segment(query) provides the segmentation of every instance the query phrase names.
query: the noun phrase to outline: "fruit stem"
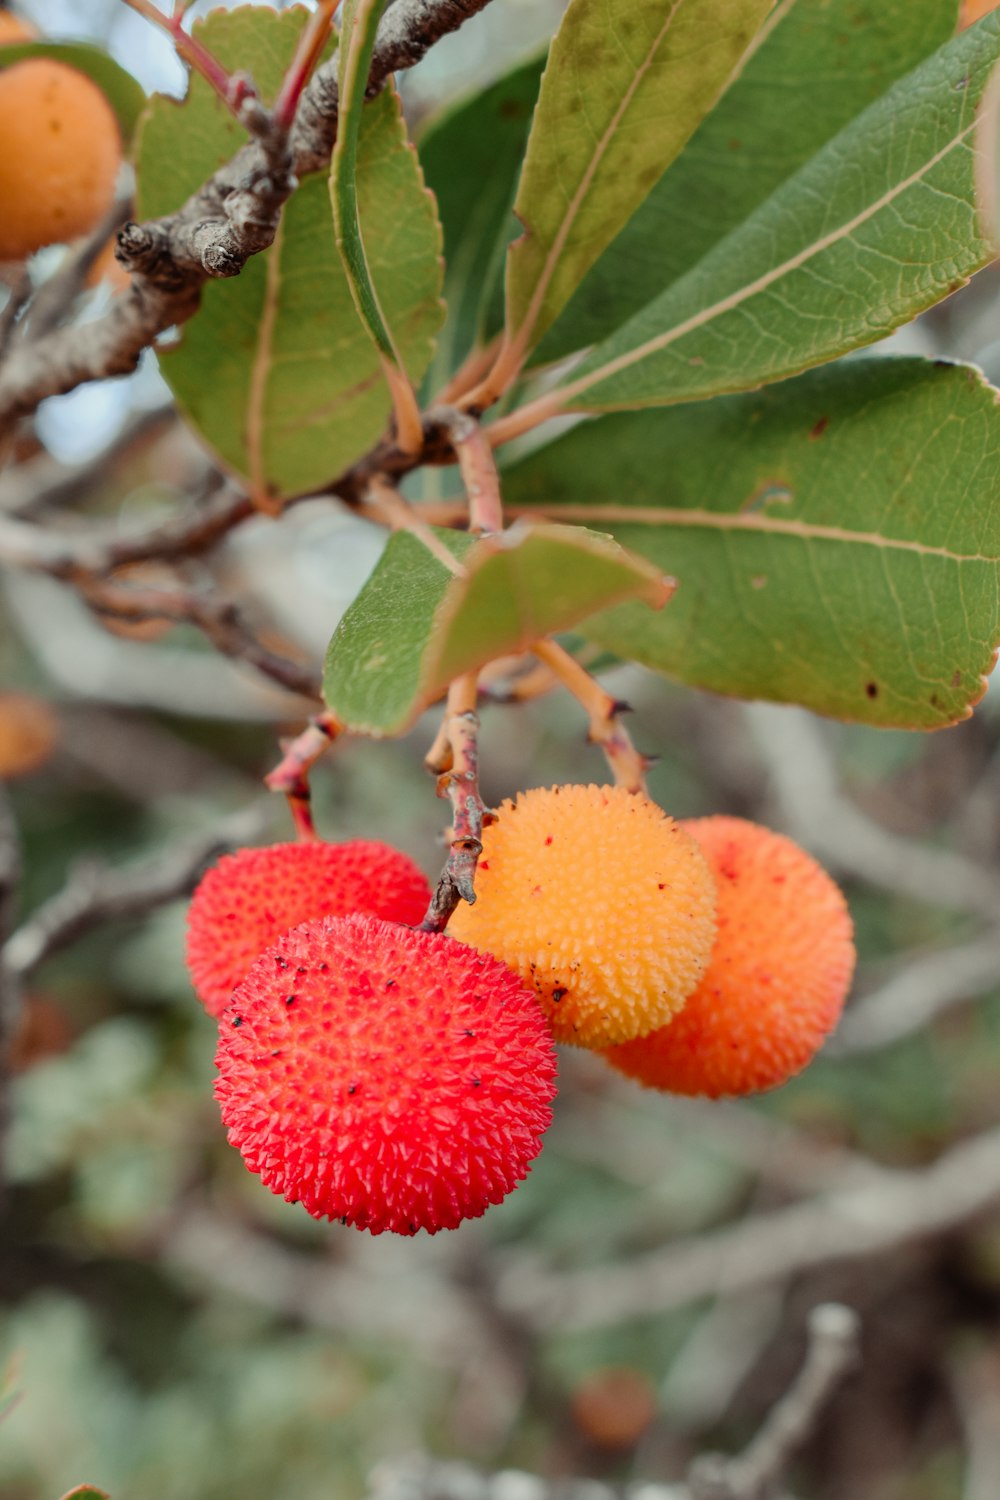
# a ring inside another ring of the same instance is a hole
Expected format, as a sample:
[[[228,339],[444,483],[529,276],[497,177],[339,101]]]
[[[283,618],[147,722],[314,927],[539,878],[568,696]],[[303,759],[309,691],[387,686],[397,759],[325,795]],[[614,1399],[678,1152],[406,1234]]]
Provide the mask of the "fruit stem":
[[[569,652],[551,638],[534,642],[531,649],[533,654],[550,669],[587,712],[590,722],[588,740],[600,746],[607,760],[615,784],[637,794],[646,795],[645,774],[652,762],[636,749],[620,717],[622,712],[628,711],[629,705],[613,698],[580,664]]]
[[[291,741],[282,743],[283,759],[264,779],[269,790],[285,794],[298,837],[303,842],[318,839],[312,815],[309,776],[312,767],[345,728],[333,713],[325,711],[310,720],[306,729]]]
[[[449,690],[445,718],[426,759],[427,768],[437,775],[437,795],[451,799],[452,825],[448,835],[449,855],[421,928],[428,932],[442,932],[460,900],[473,904],[476,899],[474,879],[482,847],[481,837],[483,826],[493,820],[493,815],[482,803],[478,780],[478,738],[479,720],[477,712],[478,673],[472,672],[455,679]]]

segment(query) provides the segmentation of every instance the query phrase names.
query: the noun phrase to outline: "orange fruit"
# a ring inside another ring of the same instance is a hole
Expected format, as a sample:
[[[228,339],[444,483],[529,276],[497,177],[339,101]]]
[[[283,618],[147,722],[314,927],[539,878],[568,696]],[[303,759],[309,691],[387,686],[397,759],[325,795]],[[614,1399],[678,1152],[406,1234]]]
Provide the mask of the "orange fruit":
[[[0,134],[4,143],[0,156],[0,259],[19,260],[45,245],[65,242],[92,230],[112,205],[121,157],[121,138],[115,114],[97,85],[79,71],[48,58],[30,58],[0,71]]]
[[[604,1052],[609,1063],[646,1086],[686,1095],[737,1095],[774,1088],[808,1064],[838,1021],[851,981],[855,960],[852,923],[842,892],[812,857],[786,837],[743,819],[720,816],[686,822],[685,829],[699,842],[717,879],[718,934],[706,973],[678,1016],[650,1035]]]

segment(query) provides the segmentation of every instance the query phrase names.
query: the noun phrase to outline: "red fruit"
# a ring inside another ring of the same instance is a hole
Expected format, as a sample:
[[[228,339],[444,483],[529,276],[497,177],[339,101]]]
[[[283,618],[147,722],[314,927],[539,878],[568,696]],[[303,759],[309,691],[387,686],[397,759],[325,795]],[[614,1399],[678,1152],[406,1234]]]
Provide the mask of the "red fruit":
[[[717,937],[705,974],[677,1017],[650,1035],[607,1050],[604,1054],[614,1066],[645,1085],[681,1094],[736,1095],[774,1088],[810,1062],[837,1023],[850,985],[855,959],[852,922],[842,892],[814,859],[788,838],[741,819],[719,816],[684,822],[686,830],[700,845],[717,880]]]
[[[219,1017],[255,959],[283,933],[311,918],[362,912],[403,924],[419,924],[432,895],[426,878],[408,856],[380,842],[357,840],[341,844],[312,841],[243,849],[224,857],[204,876],[194,894],[188,913],[187,962],[196,992],[210,1014]]]
[[[255,962],[222,1020],[216,1061],[220,1074],[215,1090],[230,1141],[271,1191],[302,1204],[310,1214],[381,1233],[453,1228],[502,1200],[527,1173],[550,1119],[556,1069],[553,1045],[538,1003],[504,965],[443,935],[419,932],[360,915],[307,922],[287,933]]]

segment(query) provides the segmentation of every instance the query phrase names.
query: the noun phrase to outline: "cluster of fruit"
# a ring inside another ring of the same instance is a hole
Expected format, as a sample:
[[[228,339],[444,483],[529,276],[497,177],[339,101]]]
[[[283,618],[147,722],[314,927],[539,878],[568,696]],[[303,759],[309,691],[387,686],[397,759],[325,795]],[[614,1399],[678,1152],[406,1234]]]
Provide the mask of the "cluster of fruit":
[[[0,70],[0,118],[4,148],[0,154],[0,260],[18,261],[47,245],[64,243],[93,231],[112,207],[122,156],[122,142],[116,115],[99,87],[81,71],[51,57],[37,56],[18,61]],[[0,10],[0,46],[33,40],[33,30],[8,12]]]
[[[596,1049],[616,1068],[651,1088],[716,1097],[772,1088],[805,1066],[837,1022],[855,965],[852,926],[842,893],[813,859],[786,838],[744,820],[720,816],[678,824],[648,799],[616,787],[566,786],[529,791],[504,804],[484,833],[475,905],[459,905],[445,934],[417,930],[432,892],[408,857],[382,844],[304,842],[238,851],[210,870],[195,893],[189,913],[188,963],[199,997],[220,1023],[216,1093],[231,1142],[270,1188],[312,1213],[378,1232],[449,1229],[498,1202],[527,1174],[551,1117],[556,1075],[554,1040]]]

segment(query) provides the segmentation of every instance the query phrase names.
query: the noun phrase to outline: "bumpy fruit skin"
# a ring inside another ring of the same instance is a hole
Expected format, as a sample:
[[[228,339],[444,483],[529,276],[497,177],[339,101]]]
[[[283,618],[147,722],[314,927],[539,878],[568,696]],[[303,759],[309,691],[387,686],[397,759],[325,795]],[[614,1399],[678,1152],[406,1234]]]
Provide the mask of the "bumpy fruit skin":
[[[715,882],[697,843],[653,803],[620,787],[568,785],[529,791],[502,805],[495,823],[485,829],[476,883],[477,903],[458,907],[449,925],[449,934],[505,961],[538,994],[557,1040],[598,1048],[646,1033],[661,1025],[680,1008],[704,972],[715,935]]]
[[[0,135],[4,144],[0,156],[0,259],[20,259],[47,244],[67,241],[92,230],[111,206],[121,159],[121,140],[115,113],[95,83],[77,70],[48,58],[30,58],[0,71]]]
[[[260,848],[244,848],[220,859],[205,875],[194,893],[188,914],[187,962],[196,992],[209,1013],[219,1017],[255,959],[281,935],[307,919],[362,912],[407,925],[421,922],[432,895],[426,878],[408,856],[379,841],[356,840],[336,845],[319,841],[286,843]]]
[[[527,1173],[551,1118],[556,1069],[552,1040],[536,1002],[506,967],[440,934],[427,934],[363,916],[307,922],[287,934],[255,962],[220,1024],[216,1094],[230,1141],[271,1191],[302,1204],[315,1218],[337,1219],[376,1234],[388,1230],[404,1235],[451,1228],[502,1200]]]
[[[804,1068],[838,1022],[856,964],[852,923],[842,892],[813,858],[786,837],[741,819],[719,816],[686,822],[684,826],[701,845],[715,873],[718,887],[718,936],[706,974],[678,1017],[646,1038],[610,1049],[605,1055],[614,1066],[646,1086],[686,1095],[740,1095],[776,1087]]]

